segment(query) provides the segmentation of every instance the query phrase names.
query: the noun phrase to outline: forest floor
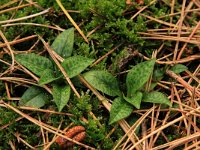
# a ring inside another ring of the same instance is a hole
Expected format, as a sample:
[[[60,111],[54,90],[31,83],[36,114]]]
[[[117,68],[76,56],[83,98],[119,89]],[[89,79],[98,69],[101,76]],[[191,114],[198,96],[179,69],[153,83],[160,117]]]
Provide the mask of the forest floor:
[[[85,0],[78,1],[72,0],[0,0],[0,149],[9,150],[32,149],[36,150],[61,149],[95,149],[150,150],[172,149],[179,150],[200,150],[200,87],[200,20],[200,1],[172,0]]]

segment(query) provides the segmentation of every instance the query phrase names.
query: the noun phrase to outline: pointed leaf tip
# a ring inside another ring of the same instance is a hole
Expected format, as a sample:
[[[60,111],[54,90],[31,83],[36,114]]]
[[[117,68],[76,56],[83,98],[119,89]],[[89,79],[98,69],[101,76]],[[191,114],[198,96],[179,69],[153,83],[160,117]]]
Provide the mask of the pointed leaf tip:
[[[147,102],[154,103],[165,104],[169,106],[171,106],[171,102],[170,101],[167,97],[167,96],[162,93],[157,91],[155,91],[148,93],[144,93],[142,100],[142,102]]]
[[[146,61],[138,64],[131,69],[127,75],[126,81],[127,89],[127,95],[128,97],[132,94],[130,93],[134,93],[140,89],[148,80],[153,71],[154,66],[156,59],[151,59],[153,60]]]
[[[90,84],[95,88],[100,91],[108,95],[112,96],[116,96],[116,95],[120,96],[121,94],[121,92],[120,92],[117,80],[113,75],[106,71],[94,70],[95,71],[90,71],[84,74],[84,77],[89,83]]]
[[[53,86],[53,98],[58,108],[59,112],[62,111],[62,110],[69,100],[70,96],[71,90],[69,85],[65,86],[61,86],[56,84],[56,85]]]
[[[67,58],[61,63],[63,64],[61,64],[69,76],[70,78],[74,77],[79,74],[89,66],[94,60],[92,59],[81,56],[73,56],[68,58]]]
[[[66,58],[70,56],[71,56],[73,50],[74,40],[74,28],[70,28],[66,30],[59,34],[54,41],[51,46],[52,49],[56,51],[55,52],[59,55],[64,58]]]

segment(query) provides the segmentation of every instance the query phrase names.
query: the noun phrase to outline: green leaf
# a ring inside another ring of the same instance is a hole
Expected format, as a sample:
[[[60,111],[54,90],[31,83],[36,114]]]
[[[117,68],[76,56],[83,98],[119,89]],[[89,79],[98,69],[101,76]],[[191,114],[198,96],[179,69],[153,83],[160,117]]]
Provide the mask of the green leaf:
[[[132,92],[133,93],[134,93],[142,87],[148,80],[150,76],[153,71],[154,65],[156,60],[155,59],[151,59],[153,60],[146,61],[138,64],[131,69],[127,75],[126,81],[127,89],[127,96],[130,97]]]
[[[149,91],[151,91],[157,86],[157,82],[151,82],[149,89]]]
[[[164,74],[166,70],[162,68],[159,68],[154,70],[152,79],[155,81],[160,81],[164,76]]]
[[[179,64],[174,64],[176,65],[172,66],[170,70],[177,74],[178,74],[188,69],[185,65]]]
[[[170,101],[166,96],[166,95],[163,94],[163,93],[155,91],[148,93],[144,93],[143,95],[142,102],[146,102],[155,103],[165,104],[171,106],[171,102]]]
[[[23,106],[27,106],[39,108],[45,105],[45,104],[49,99],[50,101],[50,96],[42,89],[38,87],[33,86],[29,88],[25,91],[25,92],[21,98],[20,102],[18,103]]]
[[[15,56],[15,58],[17,61],[18,62],[30,70],[34,73],[39,76],[41,76],[44,70],[47,69],[51,69],[51,70],[53,69],[53,65],[51,61],[48,58],[32,53],[28,54],[19,54]]]
[[[118,83],[115,77],[110,74],[109,72],[105,71],[90,71],[86,73],[85,72],[84,77],[89,83],[90,84],[95,88],[100,91],[108,95],[112,96],[116,96],[116,95],[120,96],[121,94],[120,90],[119,89]]]
[[[63,64],[61,64],[69,76],[70,78],[74,77],[79,74],[89,66],[93,61],[95,60],[91,59],[81,56],[74,56],[67,58],[61,63]]]
[[[59,111],[61,111],[63,108],[67,103],[69,101],[71,90],[69,85],[65,86],[61,86],[56,84],[53,86],[53,97],[55,102],[57,106]]]
[[[140,109],[140,106],[142,98],[142,93],[141,92],[137,92],[130,97],[124,97],[126,96],[122,97],[128,102],[134,106],[138,109]]]
[[[55,52],[61,56],[61,57],[66,58],[70,56],[71,56],[73,50],[74,38],[74,28],[69,28],[71,29],[68,29],[62,32],[62,33],[58,35],[54,41],[51,46],[52,49],[56,51]]]
[[[51,82],[61,78],[63,76],[61,75],[57,77],[55,77],[54,72],[53,70],[47,69],[43,71],[41,75],[41,77],[38,83],[40,84],[38,85],[42,85],[47,84]]]
[[[119,97],[117,97],[112,104],[110,113],[110,117],[109,124],[111,124],[127,117],[130,115],[133,109],[133,106],[132,106],[121,98]]]

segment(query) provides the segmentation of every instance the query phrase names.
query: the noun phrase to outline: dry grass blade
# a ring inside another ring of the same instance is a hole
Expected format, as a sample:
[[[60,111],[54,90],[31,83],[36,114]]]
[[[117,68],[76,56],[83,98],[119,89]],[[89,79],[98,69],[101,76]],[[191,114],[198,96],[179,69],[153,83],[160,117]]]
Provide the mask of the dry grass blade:
[[[87,38],[84,34],[79,27],[72,18],[64,7],[60,1],[61,0],[56,0],[56,1],[60,7],[67,17],[77,30],[86,42],[89,43],[88,39]]]

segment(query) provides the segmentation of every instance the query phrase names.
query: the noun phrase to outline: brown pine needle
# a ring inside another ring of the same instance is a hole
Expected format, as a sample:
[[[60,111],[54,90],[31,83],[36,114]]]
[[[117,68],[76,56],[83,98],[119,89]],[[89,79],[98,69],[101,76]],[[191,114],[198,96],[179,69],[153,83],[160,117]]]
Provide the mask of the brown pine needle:
[[[177,38],[179,39],[181,34],[181,30],[183,26],[181,25],[183,25],[184,15],[185,8],[186,0],[183,0],[182,6],[180,20],[179,18],[177,25],[178,23],[178,31]],[[175,61],[177,56],[179,45],[179,40],[177,40],[176,43],[174,51],[173,61]]]
[[[142,142],[158,132],[161,131],[166,128],[176,123],[177,122],[178,122],[184,119],[186,117],[184,116],[180,116],[182,117],[179,117],[168,123],[163,126],[162,126],[159,128],[155,130],[149,134],[145,137],[140,140],[129,149],[129,150],[133,150],[138,144],[142,143]],[[197,108],[192,110],[187,113],[186,116],[187,116],[194,112],[196,109],[199,110],[200,110],[200,107]],[[198,135],[200,134],[199,132]]]
[[[196,32],[197,32],[200,27],[200,20],[189,36],[187,40],[190,40],[195,33]],[[182,54],[186,48],[187,44],[188,43],[184,43],[184,44],[180,51],[178,55],[177,60],[181,60],[180,59],[182,55]]]
[[[192,92],[195,91],[195,92],[196,96],[200,98],[200,92],[197,88],[196,91],[195,88],[190,85],[184,80],[179,76],[175,74],[175,73],[169,70],[167,70],[166,73],[173,78],[183,85],[185,88]]]
[[[27,25],[40,27],[44,27],[56,30],[60,31],[64,31],[65,29],[60,28],[53,26],[43,24],[33,23],[24,23],[20,22],[22,23],[18,23],[8,24],[2,25],[2,27],[17,26],[22,25],[28,26]]]
[[[23,42],[34,38],[38,36],[36,35],[32,35],[30,36],[16,40],[9,42],[8,42],[10,46]],[[7,46],[6,45],[6,43],[0,43],[0,48],[3,47]]]
[[[98,59],[91,65],[89,66],[92,67],[96,65],[101,62],[101,61],[107,57],[120,47],[123,43],[121,43],[115,47],[107,53]]]
[[[19,133],[15,133],[14,136],[17,138],[18,142],[22,142],[23,143],[28,147],[31,149],[35,150],[36,149],[32,146],[30,144],[20,137]]]
[[[0,31],[0,35],[4,41],[10,53],[12,59],[12,63],[10,67],[11,72],[14,68],[14,64],[15,58],[14,57],[13,50],[12,50],[8,41],[1,30]]]
[[[0,9],[2,9],[11,5],[19,1],[20,0],[13,0],[5,4],[0,6]]]
[[[9,12],[16,9],[21,9],[28,6],[33,5],[31,4],[25,4],[23,5],[22,5],[14,7],[0,11],[0,14],[2,14],[6,12]]]

